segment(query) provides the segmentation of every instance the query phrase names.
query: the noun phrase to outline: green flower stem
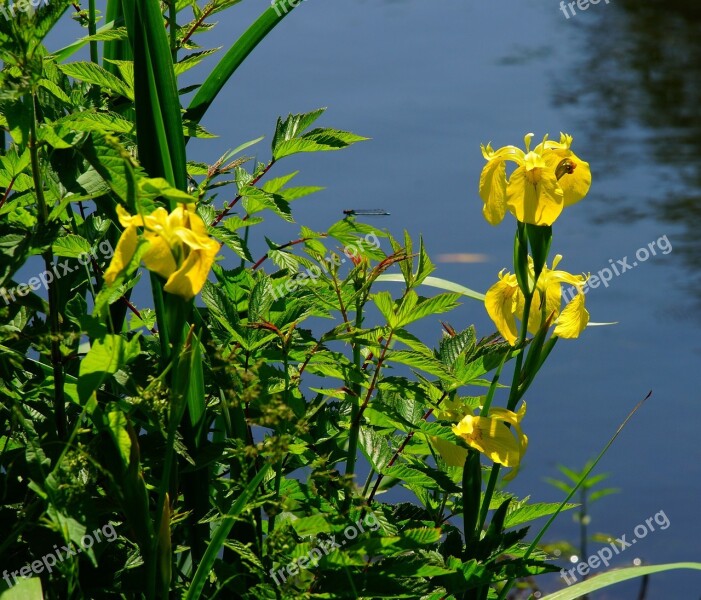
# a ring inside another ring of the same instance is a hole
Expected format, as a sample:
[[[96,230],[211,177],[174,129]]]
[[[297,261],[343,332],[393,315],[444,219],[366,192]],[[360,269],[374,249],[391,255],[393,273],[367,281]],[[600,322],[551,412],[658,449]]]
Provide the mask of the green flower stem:
[[[57,434],[60,440],[66,440],[68,427],[65,409],[63,361],[60,346],[61,333],[60,328],[59,299],[58,295],[57,282],[48,283],[48,319],[50,327],[50,352],[54,383],[54,393],[53,404],[56,423]],[[37,134],[38,112],[37,94],[33,94],[31,99],[32,103],[32,116],[30,124],[30,132],[29,147],[32,176],[38,207],[38,229],[46,229],[49,225],[49,212],[43,192],[43,184],[41,175]],[[47,273],[52,270],[53,254],[50,247],[42,255]]]
[[[90,36],[94,36],[96,33],[96,7],[95,0],[89,0],[88,11],[88,32]],[[91,40],[89,45],[90,51],[90,61],[96,64],[99,62],[97,41]]]
[[[463,469],[462,480],[462,494],[465,548],[465,559],[471,556],[471,546],[475,543],[479,541],[479,530],[476,525],[479,522],[480,512],[481,472],[481,466],[480,453],[476,450],[469,448]]]
[[[477,532],[481,530],[484,526],[500,470],[500,465],[496,462],[492,468],[485,492],[477,525]],[[509,398],[507,405],[507,410],[513,410],[521,397],[521,393],[519,393],[519,384],[521,377],[521,371],[524,354],[522,350],[518,355],[516,359]],[[526,339],[528,331],[528,318],[533,297],[533,293],[528,289],[524,294],[525,299],[523,317],[520,335],[514,347],[520,347]]]
[[[154,522],[158,528],[161,522],[166,494],[170,489],[174,460],[174,446],[176,433],[184,415],[187,406],[193,353],[192,344],[199,343],[191,328],[181,347],[170,355],[173,362],[171,391],[172,397],[168,419],[168,426],[164,464],[158,491],[158,499]],[[158,570],[158,545],[153,546],[151,559],[147,564],[149,590],[155,594]],[[187,303],[179,298],[171,296],[166,306],[173,308],[175,313],[183,313],[192,302]]]
[[[482,408],[480,411],[480,416],[488,416],[489,411],[498,382],[503,368],[505,364],[513,355],[513,349],[505,354],[497,369],[493,378],[484,403]]]

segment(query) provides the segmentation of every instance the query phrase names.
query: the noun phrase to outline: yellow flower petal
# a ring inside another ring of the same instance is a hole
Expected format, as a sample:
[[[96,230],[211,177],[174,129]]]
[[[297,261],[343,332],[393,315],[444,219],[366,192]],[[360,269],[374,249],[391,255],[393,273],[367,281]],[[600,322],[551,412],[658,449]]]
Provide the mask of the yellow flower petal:
[[[483,156],[488,161],[480,176],[480,194],[485,204],[483,211],[486,220],[494,225],[502,221],[507,208],[521,222],[537,225],[551,225],[559,216],[565,206],[569,206],[579,201],[588,193],[591,183],[590,165],[571,152],[572,136],[562,133],[558,142],[548,140],[548,135],[531,152],[530,143],[535,134],[529,133],[525,137],[526,152],[513,146],[506,146],[494,151],[490,145],[481,146]],[[507,181],[505,166],[507,159],[520,165]],[[567,158],[567,169],[560,163]]]
[[[137,230],[135,226],[128,226],[121,235],[109,266],[103,275],[104,280],[107,285],[111,285],[117,278],[121,274],[122,274],[135,254],[138,242]],[[117,208],[118,212],[121,207],[118,204]]]
[[[513,285],[508,279],[504,278],[499,281],[488,290],[485,296],[485,307],[490,317],[495,324],[501,335],[512,345],[515,343],[518,336],[518,332],[515,320],[515,304],[522,295],[517,284]]]
[[[564,206],[563,192],[558,183],[554,171],[548,168],[535,168],[530,171],[524,166],[516,169],[509,180],[507,188],[507,207],[520,222],[536,225],[550,225],[558,218]]]
[[[203,250],[192,250],[186,260],[178,270],[171,274],[163,289],[167,292],[178,295],[188,300],[198,294],[204,285],[207,278],[215,257],[219,250],[219,245],[216,241],[209,239],[209,243],[207,248]]]
[[[117,205],[116,208],[117,215],[121,225],[126,228],[133,226],[143,226],[143,218],[139,215],[133,216],[128,213],[121,205]]]
[[[577,338],[586,327],[589,321],[589,314],[585,307],[585,299],[584,294],[580,292],[569,302],[558,318],[557,323],[553,334],[566,339]]]
[[[453,432],[462,438],[471,447],[476,449],[487,456],[494,462],[507,467],[514,467],[519,464],[521,455],[520,451],[521,445],[512,432],[504,423],[489,417],[481,417],[467,416],[453,428]]]
[[[173,255],[171,247],[162,236],[151,233],[147,233],[145,236],[149,243],[148,249],[143,256],[142,259],[147,269],[156,273],[166,279],[172,275],[172,273],[176,271],[177,267],[176,259]]]
[[[492,225],[498,225],[504,218],[506,211],[506,196],[507,184],[505,163],[502,159],[496,158],[489,161],[483,169],[480,177],[479,188],[479,192],[480,196],[484,202],[483,210],[483,214],[486,220]]]
[[[581,159],[571,151],[559,151],[555,150],[545,156],[549,168],[555,169],[560,162],[566,158],[572,163],[574,170],[570,173],[563,175],[559,180],[559,184],[564,194],[564,203],[566,207],[576,203],[586,196],[591,186],[591,173],[589,164]]]

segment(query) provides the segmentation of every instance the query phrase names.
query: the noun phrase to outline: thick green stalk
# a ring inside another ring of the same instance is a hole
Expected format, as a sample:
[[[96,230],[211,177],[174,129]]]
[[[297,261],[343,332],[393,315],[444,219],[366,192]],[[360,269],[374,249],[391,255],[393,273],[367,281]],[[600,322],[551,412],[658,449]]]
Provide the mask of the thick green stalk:
[[[94,36],[96,32],[96,9],[95,0],[89,0],[88,13],[88,32],[90,36]],[[97,41],[91,40],[89,45],[90,49],[90,59],[92,62],[97,64],[99,62]]]
[[[60,348],[61,331],[60,324],[59,301],[57,285],[58,281],[52,281],[48,286],[48,318],[50,329],[50,352],[54,383],[54,394],[53,403],[57,434],[60,439],[65,440],[67,436],[67,421],[65,407],[63,361]],[[44,195],[40,164],[37,134],[38,112],[38,106],[36,94],[32,94],[32,115],[30,127],[29,149],[32,175],[38,207],[38,228],[43,230],[49,227],[49,212]],[[47,273],[51,272],[53,264],[53,253],[49,247],[42,255]]]
[[[500,465],[496,462],[492,468],[485,492],[478,523],[478,529],[482,529],[485,523],[489,508],[500,470]],[[521,370],[524,354],[523,349],[517,357],[514,369],[509,399],[507,405],[507,410],[513,410],[522,395],[519,392],[519,384],[521,377]],[[530,291],[525,294],[524,309],[520,335],[515,345],[517,347],[523,344],[527,336],[528,330],[528,318],[533,296]]]

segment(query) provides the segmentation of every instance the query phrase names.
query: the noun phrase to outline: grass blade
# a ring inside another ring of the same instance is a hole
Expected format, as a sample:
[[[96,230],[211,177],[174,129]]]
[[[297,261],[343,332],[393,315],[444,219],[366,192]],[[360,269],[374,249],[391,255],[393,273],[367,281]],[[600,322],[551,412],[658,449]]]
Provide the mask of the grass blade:
[[[545,596],[542,600],[574,600],[587,594],[624,581],[647,575],[679,569],[686,569],[701,570],[701,563],[685,562],[656,565],[641,566],[618,569],[602,574],[549,595]]]
[[[428,276],[420,283],[423,285],[434,287],[466,296],[479,301],[484,301],[485,295],[459,284],[440,278]],[[383,274],[377,277],[376,281],[399,282],[404,284],[404,279],[402,275],[396,274]]]

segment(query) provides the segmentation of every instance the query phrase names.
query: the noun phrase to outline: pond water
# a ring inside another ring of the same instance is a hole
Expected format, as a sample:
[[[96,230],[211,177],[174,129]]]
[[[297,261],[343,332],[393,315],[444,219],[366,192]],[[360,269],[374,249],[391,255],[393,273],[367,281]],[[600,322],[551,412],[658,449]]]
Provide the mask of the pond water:
[[[586,295],[592,322],[617,322],[616,326],[589,328],[578,341],[562,340],[528,396],[528,416],[523,425],[531,441],[523,469],[512,490],[540,501],[559,501],[562,494],[542,481],[557,474],[558,463],[577,469],[597,454],[636,403],[652,389],[652,395],[598,466],[621,491],[591,506],[591,530],[632,537],[636,526],[663,510],[670,527],[649,534],[615,559],[613,565],[701,560],[701,452],[699,448],[699,350],[701,183],[701,35],[701,11],[685,2],[602,1],[566,18],[556,1],[463,2],[459,0],[317,1],[303,2],[241,67],[202,123],[222,137],[190,146],[194,156],[209,161],[243,141],[272,132],[277,115],[329,106],[322,124],[365,134],[373,140],[337,154],[291,157],[274,175],[300,169],[299,182],[326,186],[327,190],[297,206],[297,221],[323,231],[349,208],[384,208],[392,214],[378,222],[398,236],[405,227],[414,237],[422,234],[438,268],[436,275],[484,292],[510,262],[514,219],[492,229],[482,218],[477,183],[483,163],[479,143],[521,145],[524,133],[572,133],[577,154],[592,165],[593,185],[588,198],[566,211],[556,224],[553,250],[564,255],[562,269],[596,273],[623,258],[637,265]],[[679,571],[650,579],[646,599],[700,598],[701,575]],[[204,44],[228,46],[265,6],[265,0],[251,0],[218,17],[221,24]],[[469,301],[448,319],[456,329],[475,323],[481,335],[494,330],[480,303]],[[577,540],[577,525],[564,514],[545,538]],[[637,598],[638,583],[620,585],[593,598]],[[474,263],[441,262],[438,256],[458,253],[483,254],[486,260]],[[277,241],[292,239],[297,229],[277,223],[266,234]],[[439,339],[439,329],[430,324],[414,329],[427,342]],[[660,239],[657,253],[644,260],[643,248]],[[545,587],[550,592],[562,584],[554,576]],[[269,158],[267,142],[259,146],[262,160]]]

